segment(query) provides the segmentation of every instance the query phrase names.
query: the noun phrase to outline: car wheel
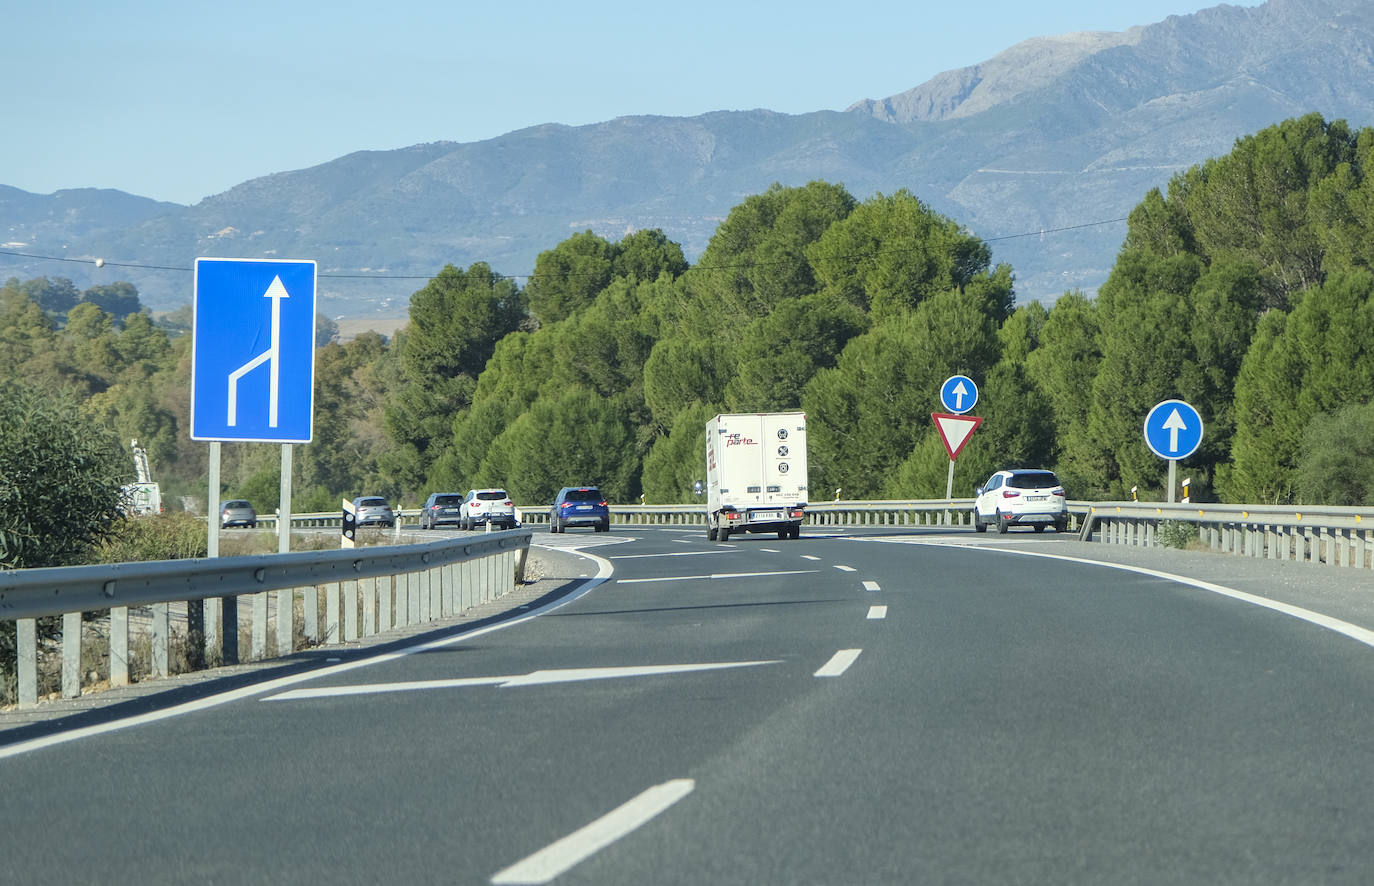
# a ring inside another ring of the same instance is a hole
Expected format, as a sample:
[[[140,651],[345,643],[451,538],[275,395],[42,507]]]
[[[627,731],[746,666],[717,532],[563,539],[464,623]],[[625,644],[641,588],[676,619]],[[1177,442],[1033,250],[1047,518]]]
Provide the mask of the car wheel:
[[[983,521],[979,512],[975,509],[973,512],[973,527],[975,531],[981,533],[986,532],[987,528],[987,524]]]
[[[998,534],[1005,534],[1008,529],[1008,520],[1004,518],[1000,511],[994,512],[994,518],[996,521],[996,530]]]
[[[610,532],[610,527],[609,518],[599,526],[599,530],[603,532]]]
[[[1055,529],[1057,533],[1067,532],[1068,526],[1067,521],[1057,521],[1055,524]]]
[[[1041,533],[1046,529],[1046,524],[1034,524],[1034,531],[1037,533]]]

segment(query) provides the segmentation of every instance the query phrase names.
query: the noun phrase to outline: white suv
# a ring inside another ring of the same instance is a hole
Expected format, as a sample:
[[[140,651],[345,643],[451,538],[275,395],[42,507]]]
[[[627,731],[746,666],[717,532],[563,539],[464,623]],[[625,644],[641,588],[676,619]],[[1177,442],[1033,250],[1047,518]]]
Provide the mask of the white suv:
[[[514,505],[505,489],[490,488],[469,490],[465,495],[461,508],[460,527],[466,530],[474,529],[481,524],[495,524],[507,529],[513,529],[518,525]]]
[[[1047,470],[1016,469],[996,472],[977,490],[973,515],[974,529],[983,533],[989,525],[995,525],[997,533],[1005,533],[1012,525],[1031,525],[1037,533],[1054,524],[1056,531],[1063,532],[1068,528],[1068,512],[1065,491],[1054,473]]]

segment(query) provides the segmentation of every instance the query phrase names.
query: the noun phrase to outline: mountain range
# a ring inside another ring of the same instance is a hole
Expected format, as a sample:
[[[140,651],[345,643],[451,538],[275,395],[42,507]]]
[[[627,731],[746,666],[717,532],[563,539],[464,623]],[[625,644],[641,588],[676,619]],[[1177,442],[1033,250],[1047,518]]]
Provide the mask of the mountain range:
[[[126,278],[137,285],[145,305],[167,311],[191,301],[190,266],[196,256],[317,258],[323,310],[335,318],[403,314],[409,296],[443,265],[485,261],[501,274],[528,275],[538,253],[585,229],[614,240],[635,229],[660,228],[694,260],[730,209],[776,182],[790,187],[818,179],[842,184],[858,199],[905,189],[990,242],[995,260],[1013,265],[1019,298],[1049,301],[1071,289],[1092,293],[1106,278],[1126,230],[1124,218],[1152,187],[1166,188],[1171,175],[1231,149],[1237,138],[1310,111],[1363,128],[1374,122],[1374,0],[1270,0],[1257,8],[1223,5],[1120,32],[1087,32],[1029,39],[978,65],[947,72],[896,96],[856,102],[845,110],[791,115],[764,110],[713,112],[690,118],[634,116],[584,126],[540,125],[475,143],[436,142],[387,151],[357,152],[317,166],[253,179],[188,207],[106,190],[80,189],[37,195],[0,185],[0,250],[79,259],[102,257],[106,267],[0,255],[0,274],[7,277],[66,276],[82,287]]]

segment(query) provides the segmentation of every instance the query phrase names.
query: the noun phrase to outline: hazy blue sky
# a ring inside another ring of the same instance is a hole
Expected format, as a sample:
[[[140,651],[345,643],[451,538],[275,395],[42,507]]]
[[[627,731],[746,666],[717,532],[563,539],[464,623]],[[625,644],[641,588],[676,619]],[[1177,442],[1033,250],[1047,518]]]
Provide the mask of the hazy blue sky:
[[[859,99],[887,97],[918,85],[940,72],[977,63],[1026,38],[1084,30],[1119,30],[1216,5],[1205,0],[1137,0],[1123,4],[1089,0],[1031,3],[1020,0],[857,0],[661,3],[622,0],[539,2],[353,2],[143,0],[88,2],[15,0],[3,15],[0,183],[39,193],[75,187],[103,187],[189,204],[253,177],[316,165],[357,150],[394,148],[440,140],[473,142],[544,122],[577,125],[642,114],[688,117],[710,111],[761,108],[790,113],[843,109]]]

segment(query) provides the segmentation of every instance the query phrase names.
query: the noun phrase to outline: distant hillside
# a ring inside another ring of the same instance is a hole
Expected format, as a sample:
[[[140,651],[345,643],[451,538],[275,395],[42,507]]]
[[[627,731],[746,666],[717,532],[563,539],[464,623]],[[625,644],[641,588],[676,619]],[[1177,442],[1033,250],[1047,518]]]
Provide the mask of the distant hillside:
[[[392,151],[355,153],[312,168],[254,179],[188,208],[139,199],[90,201],[72,214],[73,195],[118,193],[65,191],[44,198],[0,188],[5,238],[49,255],[52,251],[187,268],[196,255],[315,257],[321,265],[325,311],[347,317],[399,310],[424,280],[356,280],[343,275],[429,275],[443,265],[488,261],[499,273],[527,274],[537,254],[585,228],[612,239],[637,228],[660,227],[695,259],[730,208],[774,182],[796,186],[817,178],[844,184],[859,199],[904,188],[993,242],[994,258],[1015,266],[1020,298],[1053,299],[1069,288],[1097,289],[1112,266],[1125,224],[1001,239],[1125,216],[1151,187],[1163,187],[1177,170],[1230,150],[1235,139],[1281,120],[1313,111],[1360,126],[1374,124],[1374,0],[1272,0],[1257,8],[1222,6],[1119,33],[1086,33],[1030,39],[977,66],[944,73],[901,95],[857,103],[846,111],[788,115],[763,110],[712,113],[693,118],[629,117],[581,127],[543,125],[472,144],[441,142]],[[175,307],[191,297],[186,272],[125,272],[154,307]],[[0,267],[3,276],[68,275],[80,285],[111,280],[89,266],[27,263],[5,258]]]

